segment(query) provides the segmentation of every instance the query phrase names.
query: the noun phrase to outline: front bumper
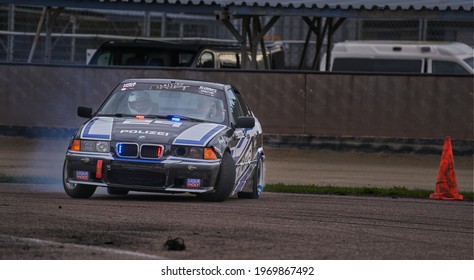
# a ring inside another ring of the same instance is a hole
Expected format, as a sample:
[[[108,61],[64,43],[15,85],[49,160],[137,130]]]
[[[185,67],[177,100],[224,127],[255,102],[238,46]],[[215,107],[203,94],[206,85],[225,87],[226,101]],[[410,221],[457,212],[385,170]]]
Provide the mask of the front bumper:
[[[158,192],[183,192],[198,193],[213,192],[220,167],[221,160],[203,160],[171,157],[161,160],[128,159],[116,158],[109,154],[90,153],[67,151],[64,169],[64,181],[67,183],[91,185],[97,186],[122,188],[130,190]]]

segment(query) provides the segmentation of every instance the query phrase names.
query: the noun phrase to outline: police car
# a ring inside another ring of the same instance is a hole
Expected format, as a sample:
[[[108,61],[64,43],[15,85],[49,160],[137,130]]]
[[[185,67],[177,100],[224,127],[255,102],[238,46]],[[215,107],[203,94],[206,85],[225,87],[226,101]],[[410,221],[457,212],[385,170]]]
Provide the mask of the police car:
[[[259,198],[264,187],[265,161],[262,139],[262,129],[258,120],[236,88],[230,85],[190,80],[146,79],[129,79],[120,83],[109,95],[95,113],[88,107],[78,107],[78,115],[88,119],[71,139],[65,158],[63,173],[64,190],[72,198],[90,198],[98,187],[106,187],[110,195],[126,195],[130,191],[160,192],[169,193],[191,193],[205,201],[223,201],[234,195],[240,198]]]

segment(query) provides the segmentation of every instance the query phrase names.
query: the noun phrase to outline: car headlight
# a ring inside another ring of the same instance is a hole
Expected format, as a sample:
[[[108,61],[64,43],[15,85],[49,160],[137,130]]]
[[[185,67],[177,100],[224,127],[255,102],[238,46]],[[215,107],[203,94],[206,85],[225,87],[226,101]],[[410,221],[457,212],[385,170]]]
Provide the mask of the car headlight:
[[[106,153],[104,152],[109,152],[110,148],[109,148],[110,146],[108,142],[102,141],[96,141],[95,146],[96,151],[99,152]]]
[[[217,156],[213,148],[205,147],[207,148],[188,146],[173,146],[172,149],[172,155],[177,157],[181,157],[199,159],[213,160],[217,159]]]
[[[76,151],[91,152],[106,153],[110,151],[110,143],[106,141],[102,141],[82,140],[76,140],[78,139],[74,140],[71,149],[72,150]]]

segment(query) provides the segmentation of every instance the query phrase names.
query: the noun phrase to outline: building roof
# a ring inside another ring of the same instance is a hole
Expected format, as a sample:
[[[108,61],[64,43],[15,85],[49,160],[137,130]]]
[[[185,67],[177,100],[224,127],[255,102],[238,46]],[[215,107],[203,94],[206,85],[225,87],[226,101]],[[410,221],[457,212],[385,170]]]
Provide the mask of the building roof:
[[[431,10],[472,10],[474,1],[456,0],[447,1],[445,0],[439,0],[435,1],[431,0],[400,0],[396,1],[390,0],[367,0],[363,1],[345,0],[332,1],[324,0],[279,0],[275,1],[265,0],[246,0],[220,1],[204,0],[203,3],[219,3],[220,5],[245,6],[274,7],[297,8],[328,9],[342,9],[340,10],[352,9],[361,10],[365,9],[372,10],[370,9],[407,10],[420,10],[424,9]],[[202,1],[187,0],[190,2],[198,3]],[[178,1],[167,1],[169,2],[180,2]],[[161,2],[167,2],[165,1],[158,1]]]
[[[431,18],[446,19],[473,20],[474,14],[474,1],[470,0],[391,0],[366,0],[362,1],[352,0],[225,0],[221,1],[215,0],[46,0],[42,1],[32,0],[0,0],[0,3],[6,3],[20,5],[85,8],[100,9],[135,10],[160,11],[174,13],[206,14],[210,15],[226,13],[233,15],[262,15],[285,16],[316,16],[339,17],[377,17],[384,18],[388,17],[397,18]]]

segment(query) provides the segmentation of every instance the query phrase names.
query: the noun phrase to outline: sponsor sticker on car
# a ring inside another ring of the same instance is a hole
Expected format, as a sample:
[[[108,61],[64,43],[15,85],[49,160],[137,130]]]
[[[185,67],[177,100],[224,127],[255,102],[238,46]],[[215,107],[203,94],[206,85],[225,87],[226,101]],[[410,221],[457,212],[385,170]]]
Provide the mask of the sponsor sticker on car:
[[[75,177],[77,180],[81,180],[85,181],[89,180],[89,172],[85,171],[75,171]]]
[[[186,181],[186,187],[189,188],[199,188],[201,185],[201,179],[188,178]]]

